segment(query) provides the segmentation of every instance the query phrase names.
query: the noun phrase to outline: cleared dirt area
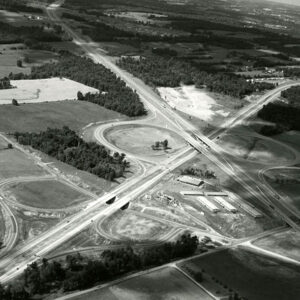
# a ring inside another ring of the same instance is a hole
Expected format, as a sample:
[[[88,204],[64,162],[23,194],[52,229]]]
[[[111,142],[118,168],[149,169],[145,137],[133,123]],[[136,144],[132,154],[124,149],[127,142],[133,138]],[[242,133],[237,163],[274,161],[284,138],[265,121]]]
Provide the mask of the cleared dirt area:
[[[91,103],[80,101],[63,101],[59,102],[55,102],[32,104],[26,104],[18,106],[8,105],[0,105],[0,131],[7,132],[23,131],[37,132],[48,129],[46,127],[55,128],[60,128],[64,126],[67,126],[74,130],[79,130],[83,127],[92,122],[105,121],[118,118],[119,119],[125,118],[123,115]]]
[[[132,211],[126,211],[122,212],[118,212],[111,216],[106,219],[102,224],[97,224],[105,231],[112,236],[118,239],[123,240],[133,240],[137,241],[156,240],[164,233],[166,233],[171,228],[163,223],[143,216],[139,216]]]
[[[33,160],[29,159],[26,155],[19,151],[15,149],[9,149],[5,150],[0,150],[0,180],[14,177],[29,176],[34,176],[45,175],[46,173],[42,168],[35,164]]]
[[[230,154],[236,157],[239,157],[250,161],[254,161],[262,163],[270,164],[275,164],[279,162],[285,163],[295,159],[295,155],[286,147],[282,144],[276,142],[266,138],[262,138],[254,136],[245,135],[237,133],[238,134],[227,134],[220,139],[219,142],[220,146]]]
[[[300,276],[300,267],[285,263],[241,249],[234,250],[226,250],[186,262],[186,267],[195,265],[205,270],[205,272],[214,277],[228,287],[238,292],[239,295],[247,299],[264,300],[299,300],[300,288],[299,284]]]
[[[11,85],[15,88],[4,90],[0,90],[0,104],[11,104],[12,99],[16,99],[20,103],[36,103],[54,101],[73,100],[77,100],[77,92],[80,91],[84,94],[89,93],[87,92],[94,93],[100,92],[98,90],[79,83],[65,78],[52,78],[48,79],[22,80],[12,80]]]
[[[253,243],[254,245],[262,248],[291,258],[300,261],[300,233],[292,230],[287,230],[289,231],[284,231],[277,233],[271,235],[257,240]]]
[[[106,131],[106,138],[113,144],[117,147],[127,152],[134,154],[146,156],[152,156],[165,155],[169,153],[173,153],[182,148],[186,145],[185,141],[178,136],[173,132],[169,130],[162,128],[152,126],[144,125],[125,125],[123,126],[117,126],[113,128]],[[155,144],[156,141],[163,141],[167,139],[168,141],[168,145],[169,149],[165,150],[154,150],[150,147]]]
[[[47,181],[39,181],[19,183],[10,185],[5,188],[5,192],[9,198],[15,201],[27,206],[40,208],[47,209],[56,209],[63,208],[74,205],[82,203],[88,199],[87,197],[69,186],[62,183],[58,181],[52,180]]]
[[[175,300],[200,300],[209,300],[213,299],[199,287],[178,271],[172,268],[164,268],[164,269],[129,279],[121,283],[86,294],[72,298],[74,300],[83,300],[87,299],[92,300],[104,299],[109,300]]]
[[[208,122],[212,121],[215,116],[227,117],[230,112],[226,108],[222,106],[217,104],[217,102],[204,91],[193,86],[183,86],[176,88],[158,88],[160,95],[170,106],[175,108],[180,111],[185,113]]]

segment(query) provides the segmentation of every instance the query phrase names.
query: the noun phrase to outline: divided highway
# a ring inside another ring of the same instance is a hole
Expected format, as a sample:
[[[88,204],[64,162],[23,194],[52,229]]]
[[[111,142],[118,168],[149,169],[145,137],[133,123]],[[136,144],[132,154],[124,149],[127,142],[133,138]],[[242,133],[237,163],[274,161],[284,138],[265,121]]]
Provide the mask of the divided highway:
[[[194,157],[199,151],[238,182],[247,192],[261,200],[263,203],[268,204],[268,199],[275,196],[263,183],[254,182],[239,166],[228,161],[220,147],[210,139],[222,133],[226,128],[219,131],[209,138],[203,135],[192,125],[180,116],[168,106],[163,106],[160,98],[148,87],[143,83],[118,67],[107,57],[99,53],[98,49],[94,45],[87,43],[75,32],[59,19],[56,13],[57,4],[49,7],[47,10],[49,17],[55,22],[59,23],[69,35],[73,37],[75,43],[81,46],[85,53],[91,57],[94,61],[102,64],[113,71],[138,93],[148,108],[163,119],[171,126],[177,129],[177,133],[187,141],[193,148],[183,150],[180,154],[170,158],[165,165],[152,167],[149,171],[127,181],[112,191],[94,201],[84,210],[60,223],[60,224],[19,248],[18,247],[0,261],[1,274],[0,279],[0,283],[6,283],[17,276],[21,274],[27,265],[35,261],[80,232],[97,219],[111,214],[144,192],[163,178],[168,173]],[[239,122],[253,113],[257,110],[256,106],[252,105],[228,124],[229,129]],[[283,89],[295,84],[295,82],[280,87],[270,92],[259,100],[259,105],[263,105],[277,94]],[[286,222],[297,230],[299,227],[285,212],[277,211]],[[108,207],[105,203],[114,196],[118,197],[116,201]],[[259,191],[254,187],[260,186],[263,192]]]

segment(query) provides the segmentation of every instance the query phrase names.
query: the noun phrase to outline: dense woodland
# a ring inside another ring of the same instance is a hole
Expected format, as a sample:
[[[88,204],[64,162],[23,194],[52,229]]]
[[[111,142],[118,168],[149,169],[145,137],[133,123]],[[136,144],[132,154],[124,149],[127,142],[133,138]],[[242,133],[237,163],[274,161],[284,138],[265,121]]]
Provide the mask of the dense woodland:
[[[126,86],[125,82],[120,79],[111,71],[100,64],[95,64],[92,60],[67,53],[66,55],[62,55],[57,63],[50,63],[37,67],[32,68],[31,74],[27,75],[23,74],[10,74],[10,79],[37,79],[53,77],[65,77],[100,90],[99,94],[88,94],[81,99],[82,100],[92,102],[131,117],[145,115],[146,111],[137,93],[130,88]]]
[[[15,12],[37,13],[42,14],[43,14],[43,10],[40,8],[29,6],[25,5],[25,1],[23,4],[22,1],[10,0],[0,0],[0,9],[2,9]]]
[[[286,90],[281,92],[281,96],[288,100],[290,105],[300,106],[300,85],[296,86],[294,86]]]
[[[275,123],[275,126],[265,126],[261,128],[261,133],[269,136],[281,133],[285,131],[294,130],[300,130],[300,108],[295,107],[288,105],[277,103],[269,103],[262,108],[258,113],[258,117],[266,121]]]
[[[161,57],[151,57],[136,59],[129,57],[119,59],[118,65],[140,78],[147,84],[154,86],[159,86],[178,87],[181,83],[186,84],[194,84],[198,87],[206,86],[209,91],[226,94],[235,97],[241,98],[256,91],[260,91],[274,88],[274,85],[269,83],[251,83],[246,81],[245,79],[232,74],[218,73],[210,73],[198,70],[197,68],[186,62],[174,59],[168,59]]]
[[[54,290],[61,289],[65,291],[70,291],[89,288],[99,283],[114,279],[126,273],[160,265],[170,262],[172,260],[190,256],[196,252],[199,242],[197,237],[186,234],[181,237],[177,242],[165,244],[137,252],[130,247],[116,250],[107,250],[102,253],[100,260],[91,259],[77,255],[67,256],[64,261],[52,261],[50,262],[45,259],[42,260],[41,264],[33,263],[24,271],[22,283],[13,289],[9,287],[4,290],[0,285],[0,300],[21,300],[33,299],[34,295],[47,293]]]
[[[71,165],[80,170],[83,170],[91,173],[97,176],[111,181],[118,177],[122,176],[129,164],[125,159],[125,154],[120,154],[116,151],[112,157],[105,148],[105,147],[92,142],[91,143],[87,143],[80,138],[76,133],[67,127],[63,127],[62,129],[47,129],[46,131],[38,133],[23,133],[17,132],[14,134],[18,142],[23,145],[29,145],[34,148],[45,153],[50,156],[55,158],[63,162]]]
[[[0,21],[0,44],[22,43],[29,44],[35,44],[39,42],[57,42],[62,40],[60,36],[61,30],[60,26],[56,26],[53,31],[47,31],[41,26],[20,26],[16,27],[9,24]]]

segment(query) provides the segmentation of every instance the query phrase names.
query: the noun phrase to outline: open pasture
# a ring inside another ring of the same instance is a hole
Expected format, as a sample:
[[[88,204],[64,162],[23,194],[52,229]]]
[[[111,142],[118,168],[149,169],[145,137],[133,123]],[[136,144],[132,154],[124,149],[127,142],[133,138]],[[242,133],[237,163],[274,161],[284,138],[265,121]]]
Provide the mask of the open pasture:
[[[6,149],[4,150],[0,150],[0,180],[3,180],[9,178],[25,176],[36,176],[45,175],[46,173],[42,168],[35,164],[35,162],[27,157],[25,154],[16,149]]]
[[[0,44],[0,78],[6,77],[11,73],[17,74],[18,73],[30,74],[32,66],[37,66],[49,62],[54,61],[58,56],[54,53],[49,51],[33,49],[29,49],[23,44]],[[17,64],[17,60],[22,60],[23,62],[23,66],[18,68]],[[24,62],[25,57],[27,62]]]
[[[102,227],[102,229],[109,232],[109,234],[121,240],[133,240],[137,241],[156,240],[164,233],[171,229],[168,226],[162,223],[143,216],[138,215],[131,211],[127,210],[123,212],[118,212],[111,216],[106,219],[102,224],[97,224]]]
[[[182,139],[173,132],[169,130],[162,128],[152,126],[144,125],[126,125],[124,126],[116,126],[106,132],[106,138],[113,144],[119,148],[127,152],[138,155],[149,156],[167,155],[169,153],[173,153],[181,149],[186,145],[183,139]],[[154,150],[150,147],[155,144],[156,141],[163,141],[167,139],[168,141],[168,150]]]
[[[125,117],[117,112],[112,111],[91,103],[80,101],[61,101],[59,102],[55,102],[27,104],[18,106],[8,105],[0,105],[0,131],[5,132],[25,131],[34,132],[39,132],[48,128],[46,127],[55,128],[60,128],[64,126],[67,126],[74,130],[79,131],[85,126],[92,122],[105,121],[118,118],[119,120]]]
[[[58,181],[52,180],[48,180],[46,181],[37,181],[18,183],[12,184],[9,186],[7,186],[5,192],[15,201],[27,206],[46,209],[59,209],[78,204],[82,203],[87,200],[87,196],[81,193],[69,186]]]
[[[219,143],[224,150],[233,156],[245,159],[249,161],[255,161],[261,163],[269,164],[281,162],[284,163],[292,161],[295,157],[289,148],[285,147],[283,143],[278,143],[270,139],[242,134],[236,133],[238,134],[227,134],[220,139]]]

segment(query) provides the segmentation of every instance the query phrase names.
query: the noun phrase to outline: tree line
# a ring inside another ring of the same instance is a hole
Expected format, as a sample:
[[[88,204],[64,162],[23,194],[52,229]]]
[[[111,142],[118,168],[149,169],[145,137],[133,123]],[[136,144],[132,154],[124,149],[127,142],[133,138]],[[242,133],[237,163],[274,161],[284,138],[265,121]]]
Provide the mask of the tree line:
[[[288,89],[281,92],[281,96],[286,99],[288,100],[291,105],[296,105],[300,106],[300,85],[291,87]]]
[[[123,248],[116,250],[107,250],[103,252],[99,260],[81,256],[80,254],[74,255],[69,255],[62,261],[49,261],[46,259],[42,259],[41,263],[34,262],[27,267],[23,274],[19,284],[15,287],[9,287],[5,289],[0,287],[0,300],[25,300],[34,299],[35,295],[40,295],[61,289],[66,292],[81,289],[86,289],[102,282],[109,281],[114,279],[129,272],[136,271],[164,264],[176,259],[187,257],[195,254],[198,247],[199,241],[197,237],[187,234],[183,234],[176,242],[168,243],[148,249],[136,251],[130,247]]]
[[[294,130],[300,130],[300,108],[284,104],[276,103],[269,103],[266,105],[264,105],[262,109],[258,112],[258,117],[266,121],[275,123],[275,126],[271,126],[267,125],[262,127],[260,132],[265,135],[269,136],[281,133],[285,131]]]
[[[147,84],[154,86],[159,86],[178,87],[181,83],[186,84],[194,84],[198,87],[205,86],[210,91],[224,94],[239,98],[242,98],[247,95],[251,94],[256,91],[275,88],[274,84],[268,83],[252,83],[243,78],[233,74],[225,73],[217,73],[202,71],[187,62],[177,59],[168,59],[161,57],[150,57],[137,59],[129,57],[125,57],[118,60],[118,65],[122,68],[130,72],[134,75],[140,78]]]
[[[99,90],[100,92],[96,94],[89,94],[85,95],[79,100],[95,103],[109,109],[113,110],[131,117],[145,115],[146,111],[137,93],[130,88],[126,86],[125,82],[118,77],[111,71],[102,65],[100,64],[95,64],[91,59],[77,56],[76,56],[69,53],[63,54],[63,52],[58,62],[54,63],[48,63],[41,66],[33,67],[30,74],[28,75],[22,73],[18,74],[10,74],[9,79],[39,79],[53,77],[65,77],[70,79],[95,88]]]
[[[26,133],[15,132],[14,135],[18,142],[23,145],[28,145],[51,156],[80,170],[86,171],[100,177],[111,181],[123,175],[125,170],[129,167],[129,163],[125,159],[125,154],[120,154],[116,151],[112,156],[106,148],[93,142],[88,143],[83,140],[73,131],[67,127],[63,127],[62,129],[51,129],[49,128],[45,131],[38,133],[34,133],[24,132]]]

